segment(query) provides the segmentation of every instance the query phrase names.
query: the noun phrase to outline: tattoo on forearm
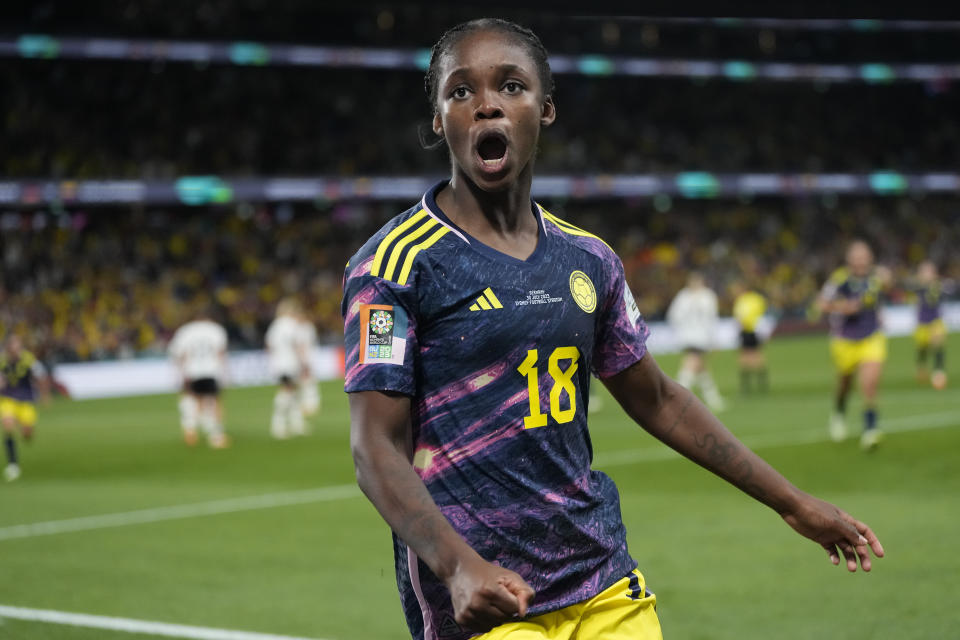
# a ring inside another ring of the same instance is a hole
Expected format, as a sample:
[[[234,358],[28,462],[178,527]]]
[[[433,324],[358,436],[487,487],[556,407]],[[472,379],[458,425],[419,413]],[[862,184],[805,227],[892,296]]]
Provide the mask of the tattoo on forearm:
[[[763,502],[768,502],[768,496],[766,491],[758,484],[752,481],[753,475],[753,468],[748,460],[741,460],[737,465],[736,477],[738,486],[744,491],[755,498]]]
[[[724,470],[730,466],[735,448],[735,444],[731,442],[721,444],[714,434],[708,433],[699,438],[695,433],[694,440],[701,449],[706,448],[709,460],[716,468]]]
[[[764,503],[768,501],[767,493],[760,485],[753,481],[754,471],[753,466],[749,460],[745,459],[736,460],[737,444],[734,440],[723,443],[712,433],[708,433],[701,436],[694,435],[694,442],[702,449],[706,449],[707,461],[712,468],[722,475],[726,477],[745,492]]]
[[[671,434],[683,420],[686,413],[689,408],[693,403],[694,399],[694,395],[689,392],[686,401],[673,421],[665,430],[663,435],[666,436]]]
[[[405,543],[425,554],[432,553],[439,541],[440,530],[446,521],[420,479],[410,467],[405,467],[402,462],[390,460],[396,464],[387,463],[381,470],[381,481],[377,491],[384,502],[399,507],[399,522],[395,522],[395,531]],[[400,496],[405,496],[409,502],[404,506],[399,505]]]

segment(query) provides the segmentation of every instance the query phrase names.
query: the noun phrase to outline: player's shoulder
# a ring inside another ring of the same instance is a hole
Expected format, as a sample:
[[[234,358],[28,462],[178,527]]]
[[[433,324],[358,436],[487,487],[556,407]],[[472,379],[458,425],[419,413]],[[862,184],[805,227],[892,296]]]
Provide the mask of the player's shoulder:
[[[389,236],[395,237],[403,233],[404,229],[414,225],[423,217],[423,210],[422,203],[418,203],[403,212],[395,216],[388,221],[375,233],[371,236],[349,260],[347,264],[349,270],[356,270],[359,265],[375,256],[378,249]]]
[[[221,341],[225,342],[228,338],[228,334],[227,330],[225,326],[219,323],[211,321],[211,323],[213,326],[213,330]]]
[[[226,338],[227,334],[225,327],[214,320],[204,319],[195,321],[191,324],[190,331],[199,338],[214,338],[221,340]]]
[[[417,266],[428,254],[435,255],[451,249],[444,242],[445,236],[456,230],[431,211],[425,199],[391,219],[360,248],[347,264],[346,280],[369,275],[404,287],[413,282]]]
[[[189,321],[179,326],[175,331],[173,335],[173,341],[182,341],[184,337],[190,334],[193,329],[194,323],[193,321]]]
[[[276,333],[282,326],[283,316],[275,316],[270,322],[267,327],[266,332],[267,335],[272,335]]]
[[[556,237],[561,242],[573,248],[595,256],[606,261],[618,261],[619,259],[609,244],[600,237],[553,214],[537,203],[541,215],[546,233]]]
[[[838,268],[833,271],[829,278],[829,282],[833,284],[838,285],[842,284],[848,280],[850,276],[850,273],[847,267],[843,266]]]
[[[306,321],[299,321],[295,328],[298,336],[305,340],[310,341],[315,340],[317,335],[316,327],[312,322]]]

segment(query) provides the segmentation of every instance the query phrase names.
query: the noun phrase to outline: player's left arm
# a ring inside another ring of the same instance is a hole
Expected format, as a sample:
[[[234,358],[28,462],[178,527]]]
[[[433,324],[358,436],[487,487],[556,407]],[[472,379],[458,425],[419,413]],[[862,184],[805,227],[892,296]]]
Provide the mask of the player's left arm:
[[[832,562],[838,565],[842,554],[849,572],[856,571],[858,562],[865,572],[871,569],[870,549],[878,558],[884,555],[883,547],[871,529],[836,506],[801,491],[742,443],[689,391],[664,374],[648,352],[640,361],[617,374],[603,379],[604,383],[632,419],[657,438],[675,450],[773,509],[797,532],[818,543],[827,551]]]
[[[876,277],[882,290],[886,291],[890,289],[894,286],[895,282],[894,276],[892,270],[888,267],[884,265],[876,265],[874,272]]]
[[[296,350],[300,368],[300,379],[308,379],[311,374],[311,352],[309,343],[305,340],[298,339],[296,346]]]
[[[36,385],[41,404],[48,405],[51,400],[51,387],[52,375],[44,365],[39,360],[35,360],[31,370],[31,374]]]

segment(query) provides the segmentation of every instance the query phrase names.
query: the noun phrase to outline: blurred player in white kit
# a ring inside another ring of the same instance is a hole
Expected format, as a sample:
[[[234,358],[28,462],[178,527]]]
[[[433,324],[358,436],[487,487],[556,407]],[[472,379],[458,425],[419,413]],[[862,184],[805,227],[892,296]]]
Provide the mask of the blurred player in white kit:
[[[280,385],[274,397],[274,406],[270,427],[271,436],[280,439],[306,434],[305,414],[314,414],[319,407],[319,393],[313,380],[310,365],[310,355],[316,340],[315,328],[306,319],[299,303],[294,298],[285,298],[278,304],[276,317],[267,330],[265,341],[267,348],[270,372]]]
[[[317,335],[315,326],[302,308],[298,319],[300,324],[301,339],[305,351],[306,363],[299,380],[299,401],[303,414],[308,417],[315,415],[319,412],[321,404],[320,390],[310,365],[310,358],[317,345]]]
[[[202,429],[211,447],[217,449],[226,448],[230,443],[224,431],[222,406],[220,398],[220,389],[225,379],[226,365],[227,335],[226,330],[211,318],[209,313],[203,312],[194,320],[180,327],[175,333],[168,346],[168,351],[182,379],[183,383],[179,404],[181,426],[185,443],[193,447],[198,441],[197,427]]]
[[[667,321],[676,334],[684,353],[676,380],[685,387],[692,389],[696,384],[699,388],[705,402],[714,412],[724,410],[726,405],[707,367],[707,356],[714,344],[718,313],[717,295],[706,286],[703,275],[694,271],[689,274],[686,287],[679,291],[669,306],[667,313]]]

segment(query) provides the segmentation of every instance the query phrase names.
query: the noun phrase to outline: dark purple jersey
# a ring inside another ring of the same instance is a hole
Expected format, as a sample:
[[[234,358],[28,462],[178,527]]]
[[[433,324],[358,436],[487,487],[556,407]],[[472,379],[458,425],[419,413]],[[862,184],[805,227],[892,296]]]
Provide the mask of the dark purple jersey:
[[[557,218],[531,202],[539,228],[538,247],[527,260],[515,259],[485,246],[454,225],[434,202],[441,183],[429,191],[418,205],[390,221],[350,260],[345,276],[343,311],[345,320],[346,392],[375,390],[405,393],[412,398],[414,466],[447,520],[482,557],[519,573],[538,592],[530,610],[535,615],[589,599],[625,576],[637,565],[628,553],[617,488],[608,476],[591,468],[593,449],[587,426],[590,373],[605,379],[643,359],[648,330],[626,285],[621,261],[602,240]],[[414,639],[459,639],[473,635],[456,626],[448,590],[400,539],[394,537],[397,579],[408,624]]]
[[[880,279],[872,273],[862,278],[854,275],[844,267],[835,271],[824,286],[822,296],[829,300],[845,299],[861,301],[861,308],[853,314],[834,313],[830,315],[830,326],[832,335],[846,339],[859,340],[867,337],[880,330],[879,309],[883,287]]]
[[[35,380],[40,366],[34,355],[28,351],[22,350],[17,358],[12,358],[4,351],[0,351],[0,375],[3,379],[3,384],[0,390],[0,396],[6,397],[25,402],[32,402],[35,398]]]
[[[934,282],[928,285],[920,287],[916,291],[918,299],[917,315],[917,320],[918,324],[928,324],[941,317],[941,311],[942,289],[938,282]]]

